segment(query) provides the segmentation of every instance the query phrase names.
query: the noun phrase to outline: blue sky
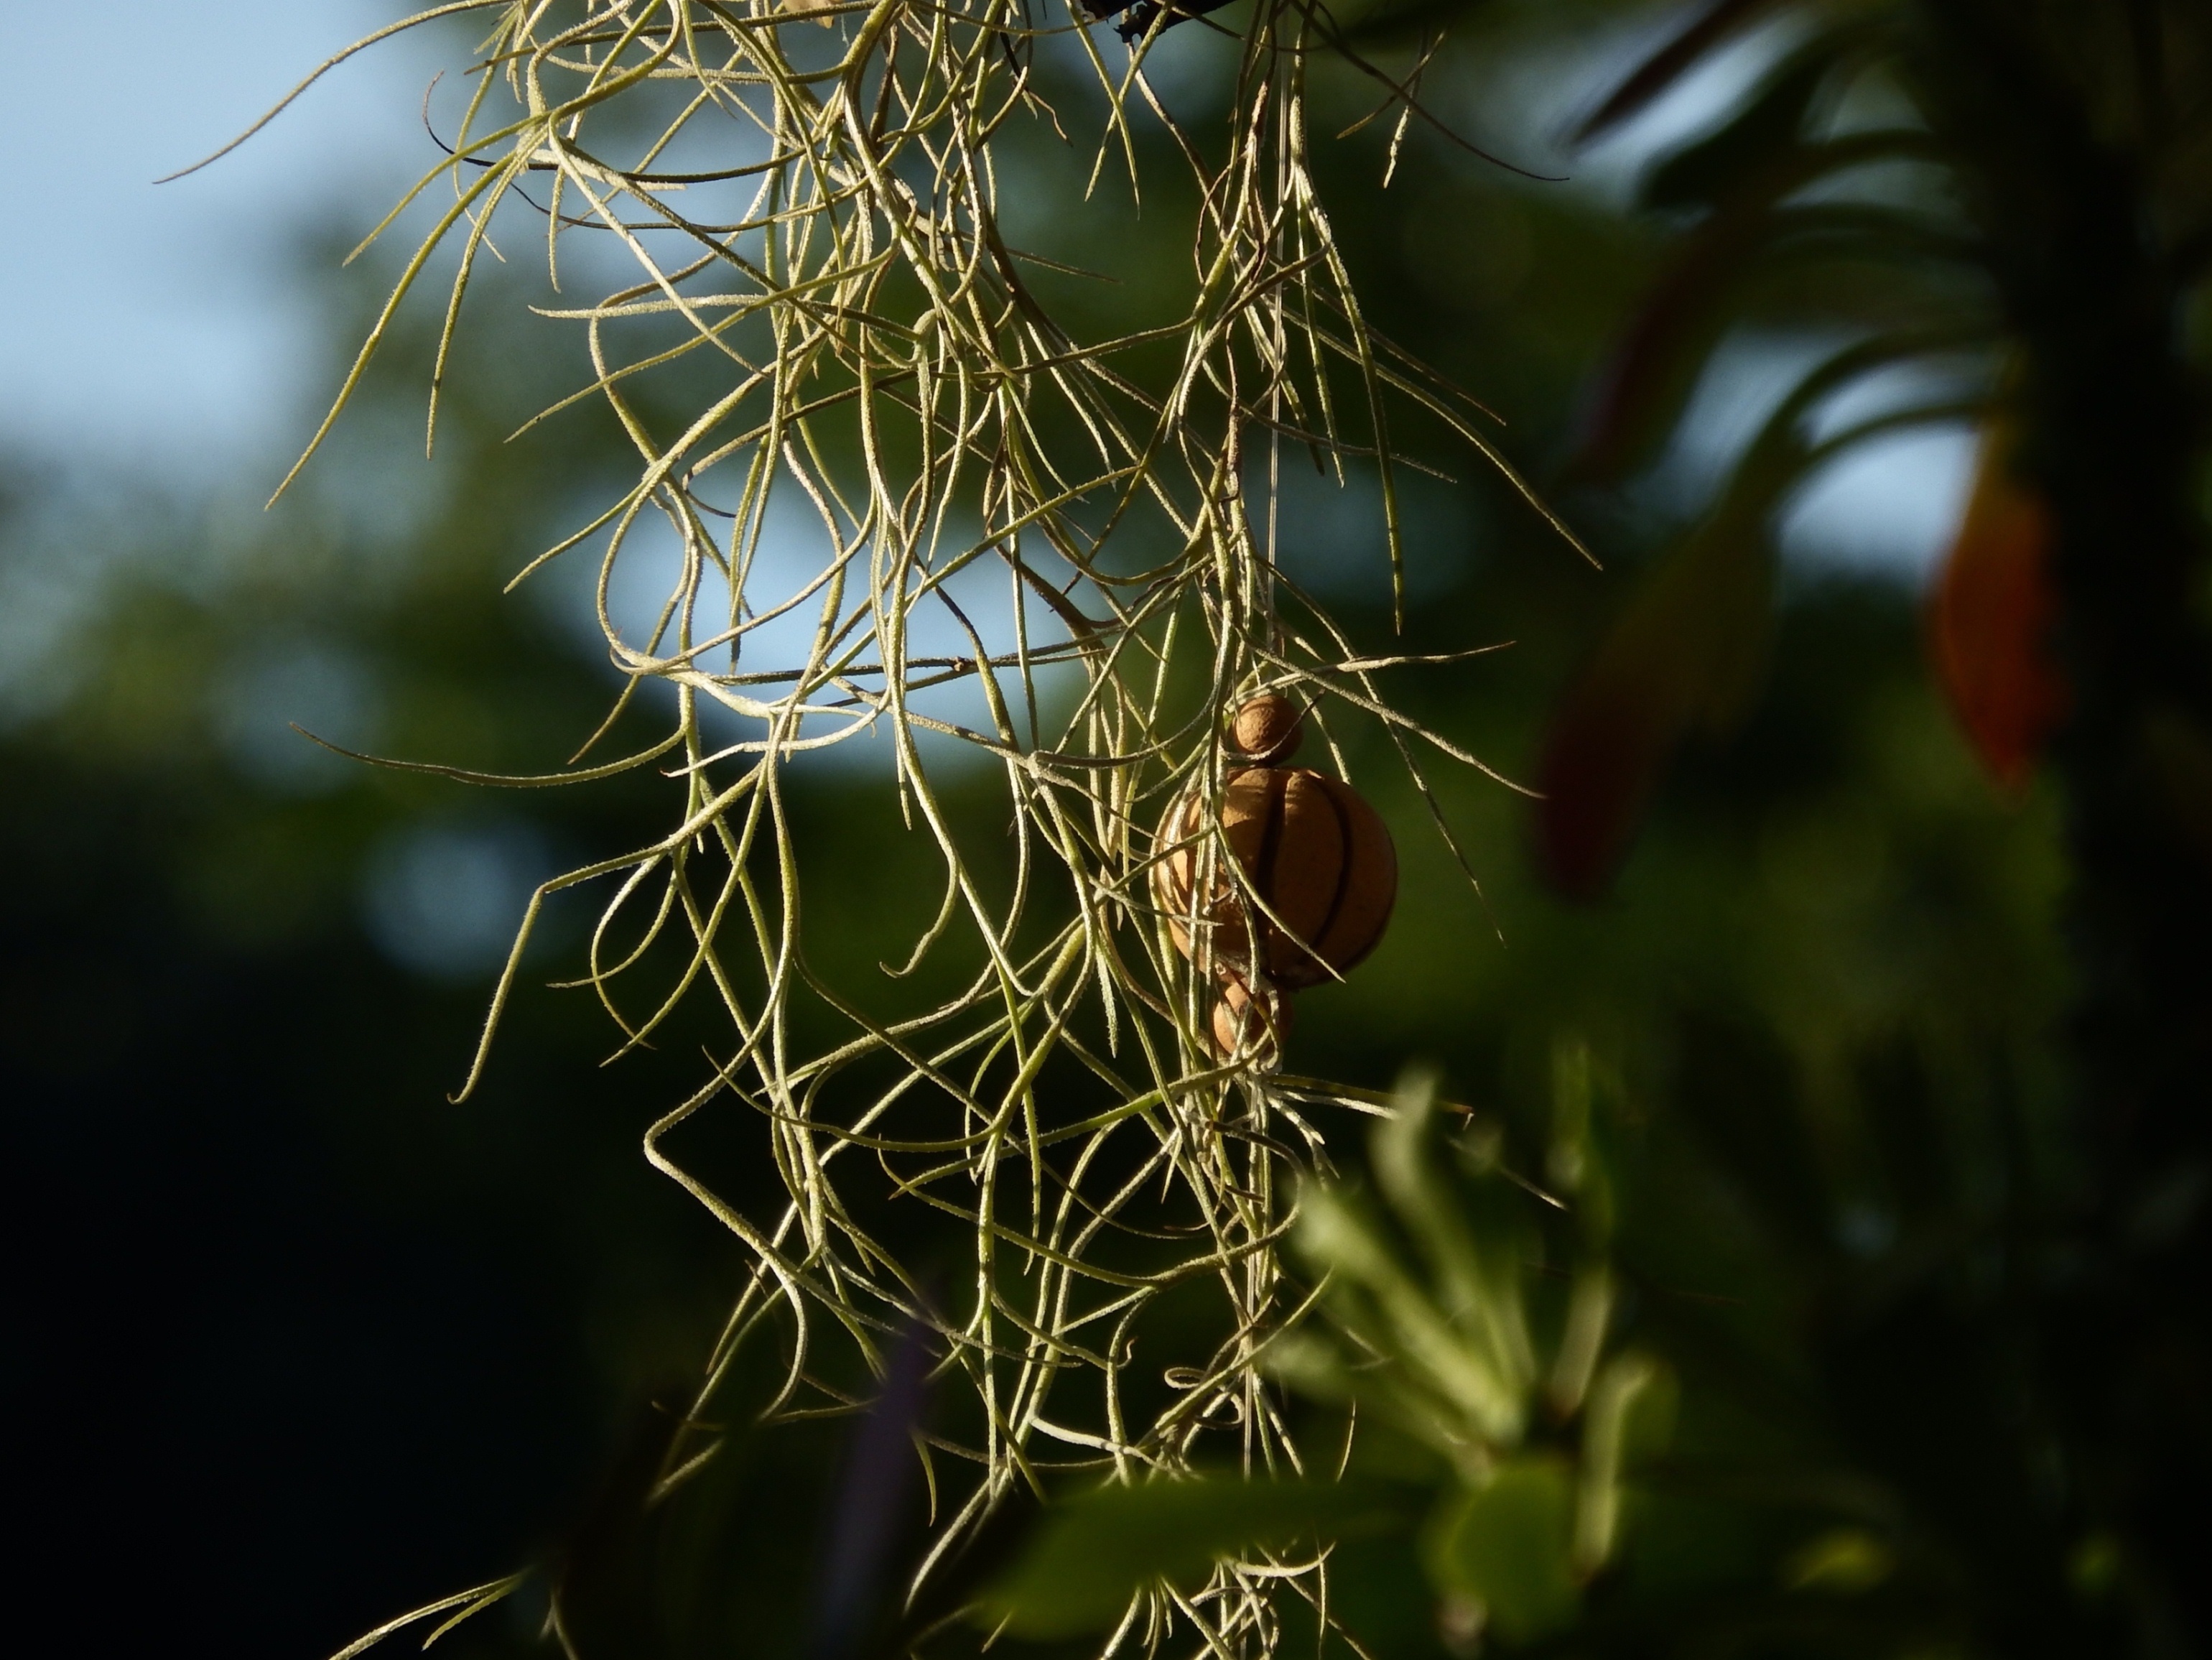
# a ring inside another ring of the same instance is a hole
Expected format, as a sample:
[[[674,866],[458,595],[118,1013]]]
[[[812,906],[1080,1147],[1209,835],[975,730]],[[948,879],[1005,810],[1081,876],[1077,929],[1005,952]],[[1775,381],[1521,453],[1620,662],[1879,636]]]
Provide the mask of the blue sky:
[[[319,217],[364,230],[410,178],[427,145],[416,112],[434,64],[428,42],[392,41],[339,68],[261,136],[213,168],[166,185],[151,181],[204,155],[242,129],[323,58],[399,13],[368,0],[209,0],[194,5],[114,0],[95,11],[58,5],[10,7],[9,91],[0,100],[0,143],[13,162],[15,222],[0,249],[0,445],[16,453],[155,471],[178,482],[224,477],[241,465],[266,467],[293,435],[304,404],[311,312],[296,291],[287,231]]]
[[[313,317],[294,265],[300,228],[320,221],[356,234],[367,229],[431,155],[417,115],[422,89],[442,63],[439,40],[403,36],[339,67],[262,134],[211,168],[163,186],[152,180],[203,155],[240,131],[322,58],[401,13],[378,0],[223,0],[193,6],[113,0],[90,32],[83,11],[57,6],[14,8],[9,94],[0,101],[0,140],[15,162],[16,220],[0,252],[0,449],[99,471],[117,466],[200,491],[257,493],[279,476],[324,387],[307,383],[325,362],[311,347]],[[1881,569],[1910,578],[1923,571],[1946,538],[1963,488],[1966,441],[1954,433],[1911,437],[1860,452],[1804,492],[1789,525],[1794,563]],[[1588,186],[1616,192],[1653,145],[1695,127],[1723,104],[1761,53],[1756,40],[1654,112],[1625,143],[1578,161]],[[1692,471],[1722,462],[1746,410],[1770,394],[1788,353],[1763,364],[1754,351],[1718,366],[1686,439]],[[1581,75],[1518,76],[1530,107],[1504,116],[1524,131],[1555,132],[1570,112],[1557,100],[1583,95]]]

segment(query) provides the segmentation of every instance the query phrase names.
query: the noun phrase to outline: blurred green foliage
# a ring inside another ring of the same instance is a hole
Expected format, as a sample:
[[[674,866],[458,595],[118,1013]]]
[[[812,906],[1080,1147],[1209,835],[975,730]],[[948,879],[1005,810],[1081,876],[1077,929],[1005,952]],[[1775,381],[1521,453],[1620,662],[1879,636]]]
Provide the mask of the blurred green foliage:
[[[588,410],[501,441],[583,368],[492,286],[447,388],[437,461],[407,460],[428,336],[398,340],[334,447],[269,519],[158,501],[77,520],[62,488],[18,478],[5,504],[11,562],[60,558],[73,522],[106,539],[91,606],[9,677],[30,690],[0,739],[0,842],[9,869],[0,1021],[24,1321],[9,1342],[9,1414],[91,1453],[16,1452],[20,1492],[72,1494],[33,1563],[53,1587],[88,1584],[98,1540],[207,1517],[163,1546],[139,1633],[247,1619],[224,1653],[298,1653],[539,1552],[535,1587],[442,1640],[467,1651],[528,1651],[557,1584],[583,1656],[805,1653],[847,1424],[732,1438],[706,1477],[648,1511],[637,1474],[666,1390],[704,1357],[738,1263],[709,1224],[642,1170],[635,1137],[688,1081],[700,1037],[680,1022],[604,1073],[612,1034],[585,992],[527,991],[477,1100],[450,1108],[493,963],[406,872],[532,873],[640,839],[653,812],[639,786],[499,793],[334,760],[269,723],[323,696],[347,747],[487,770],[551,771],[597,724],[613,683],[550,601],[499,595],[507,575],[581,520],[606,424]],[[2048,1292],[2087,1275],[2097,1157],[2066,1014],[2083,981],[2061,918],[2077,882],[2056,781],[2009,800],[1983,779],[1921,662],[1917,598],[1900,580],[1787,571],[1747,599],[1771,626],[1729,735],[1683,749],[1605,899],[1571,904],[1541,880],[1525,799],[1456,776],[1439,794],[1485,884],[1475,899],[1375,756],[1348,757],[1400,835],[1405,892],[1393,934],[1350,983],[1310,997],[1286,1065],[1386,1091],[1419,1056],[1468,1126],[1418,1145],[1329,1122],[1335,1184],[1308,1211],[1304,1248],[1336,1278],[1277,1371],[1351,1471],[1094,1495],[980,1545],[959,1585],[996,1584],[1009,1652],[1112,1626],[1130,1584],[1201,1580],[1216,1555],[1330,1546],[1330,1619],[1376,1657],[1474,1651],[1708,1656],[2201,1653],[2187,1595],[2082,1504]],[[1417,135],[1384,192],[1374,132],[1321,152],[1375,319],[1512,417],[1504,447],[1537,476],[1560,476],[1600,357],[1674,256],[1651,219],[1595,190],[1522,179]],[[1553,711],[1671,537],[1665,461],[1635,489],[1561,479],[1560,499],[1615,571],[1580,567],[1492,484],[1455,485],[1418,527],[1404,650],[1518,642],[1472,664],[1398,671],[1407,711],[1517,776],[1532,776]],[[866,975],[933,904],[927,856],[872,775],[823,768],[805,779],[811,949],[842,981]],[[1641,40],[1665,13],[1582,1],[1469,8],[1447,80],[1471,106],[1601,42]],[[1762,92],[1647,177],[1649,204],[1692,211],[1801,133],[1815,57],[1779,38]],[[1070,289],[1097,306],[1176,280],[1128,213],[1085,204],[1062,153],[1038,138],[1023,213],[1070,224],[1126,290]],[[1323,493],[1292,527],[1291,558],[1382,646],[1390,598],[1349,518]],[[1683,398],[1713,340],[1856,281],[1832,248],[1714,313],[1665,383]],[[770,1181],[737,1137],[696,1153],[730,1190]],[[572,969],[581,914],[532,959],[538,982]],[[2177,1189],[2138,1226],[2197,1229],[2197,1193]],[[878,1586],[870,1641],[912,1636]],[[1922,289],[1988,297],[1929,256]],[[972,1649],[985,1631],[955,1621],[926,1651]],[[2209,1398],[2185,1347],[2174,1395]],[[1159,47],[1206,61],[1197,27]],[[1480,133],[1519,156],[1543,135]]]

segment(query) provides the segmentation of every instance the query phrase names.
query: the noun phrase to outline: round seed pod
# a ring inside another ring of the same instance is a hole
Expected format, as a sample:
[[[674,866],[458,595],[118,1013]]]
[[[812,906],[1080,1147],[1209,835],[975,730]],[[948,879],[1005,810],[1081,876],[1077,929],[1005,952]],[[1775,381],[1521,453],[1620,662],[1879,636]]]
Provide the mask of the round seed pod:
[[[1234,775],[1225,786],[1221,811],[1222,837],[1243,869],[1244,885],[1217,868],[1213,850],[1194,838],[1202,807],[1197,797],[1187,795],[1170,810],[1161,828],[1163,843],[1191,842],[1168,854],[1154,868],[1155,895],[1168,916],[1176,948],[1206,964],[1255,975],[1269,990],[1295,990],[1342,976],[1374,950],[1387,926],[1397,889],[1395,848],[1380,817],[1351,787],[1307,769],[1252,768]],[[1249,942],[1255,927],[1261,943],[1255,965]],[[1197,889],[1211,875],[1204,898]]]
[[[1295,1025],[1291,1000],[1287,993],[1270,992],[1255,998],[1249,984],[1237,975],[1224,975],[1211,1017],[1211,1032],[1216,1047],[1224,1060],[1246,1056],[1270,1069],[1279,1063],[1282,1049]]]
[[[1233,714],[1227,734],[1228,747],[1239,758],[1257,765],[1273,765],[1286,760],[1297,750],[1303,736],[1303,712],[1293,700],[1279,693],[1267,693],[1245,701]]]

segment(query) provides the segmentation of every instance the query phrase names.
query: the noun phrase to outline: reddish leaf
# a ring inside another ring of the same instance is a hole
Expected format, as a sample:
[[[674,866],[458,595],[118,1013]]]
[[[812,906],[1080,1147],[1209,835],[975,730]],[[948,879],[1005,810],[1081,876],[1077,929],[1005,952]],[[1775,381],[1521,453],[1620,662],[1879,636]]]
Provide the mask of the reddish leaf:
[[[1676,745],[1693,731],[1723,735],[1741,720],[1760,688],[1771,625],[1773,514],[1811,463],[1840,444],[1882,429],[1878,422],[1816,443],[1803,423],[1826,397],[1870,371],[1924,354],[1936,341],[1916,331],[1855,342],[1808,374],[1774,411],[1737,465],[1724,495],[1703,523],[1659,566],[1570,689],[1554,716],[1539,775],[1538,855],[1546,879],[1568,897],[1588,900],[1601,893],[1630,846],[1638,822]]]
[[[2059,610],[2049,569],[2053,527],[2044,498],[2011,470],[2011,442],[2001,427],[1984,436],[1970,503],[1931,596],[1928,642],[1933,667],[1960,727],[1990,775],[2008,791],[2024,789],[2047,738],[2068,712],[2069,689],[2052,654],[2051,636]]]
[[[1536,848],[1540,872],[1549,885],[1566,897],[1588,902],[1601,896],[1628,850],[1644,807],[1680,732],[1680,720],[1658,700],[1639,695],[1632,680],[1608,684],[1595,675],[1578,684],[1555,715],[1536,781],[1542,798],[1536,809]]]
[[[1767,224],[1765,202],[1748,208],[1715,215],[1686,240],[1665,272],[1652,284],[1607,355],[1582,416],[1575,448],[1565,471],[1571,483],[1610,483],[1622,477],[1656,453],[1686,405],[1709,356],[1727,328],[1726,303],[1741,265],[1758,252]]]
[[[1589,901],[1602,893],[1632,842],[1644,809],[1676,745],[1693,730],[1723,731],[1738,720],[1756,693],[1763,669],[1771,611],[1771,556],[1765,526],[1776,496],[1765,466],[1747,466],[1729,497],[1658,569],[1606,638],[1556,711],[1540,768],[1536,834],[1539,866],[1549,885],[1569,897]]]

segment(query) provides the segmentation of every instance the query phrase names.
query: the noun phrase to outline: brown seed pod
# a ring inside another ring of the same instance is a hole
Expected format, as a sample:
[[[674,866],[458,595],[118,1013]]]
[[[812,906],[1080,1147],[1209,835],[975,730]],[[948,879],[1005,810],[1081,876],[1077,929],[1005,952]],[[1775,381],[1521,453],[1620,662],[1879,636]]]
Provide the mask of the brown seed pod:
[[[1211,1016],[1211,1031],[1216,1048],[1224,1060],[1247,1056],[1262,1067],[1272,1067],[1279,1063],[1282,1049],[1294,1027],[1294,1011],[1289,994],[1272,991],[1255,999],[1247,982],[1231,973],[1224,976]]]
[[[1297,990],[1342,975],[1364,958],[1382,939],[1395,901],[1397,868],[1392,841],[1379,815],[1348,785],[1305,769],[1252,768],[1232,775],[1224,789],[1220,815],[1224,838],[1243,868],[1249,892],[1225,871],[1214,871],[1206,898],[1195,897],[1202,871],[1211,868],[1210,850],[1200,841],[1167,854],[1154,868],[1154,890],[1180,952],[1225,969],[1249,972],[1249,927],[1257,924],[1261,943],[1257,974],[1272,990]],[[1193,838],[1201,809],[1197,797],[1186,795],[1169,812],[1160,831],[1164,845]],[[1189,924],[1194,916],[1204,939],[1194,942]]]
[[[1238,707],[1231,721],[1226,739],[1228,746],[1239,759],[1260,765],[1273,765],[1286,760],[1297,750],[1303,735],[1303,712],[1291,698],[1278,693],[1267,693],[1249,699]]]

